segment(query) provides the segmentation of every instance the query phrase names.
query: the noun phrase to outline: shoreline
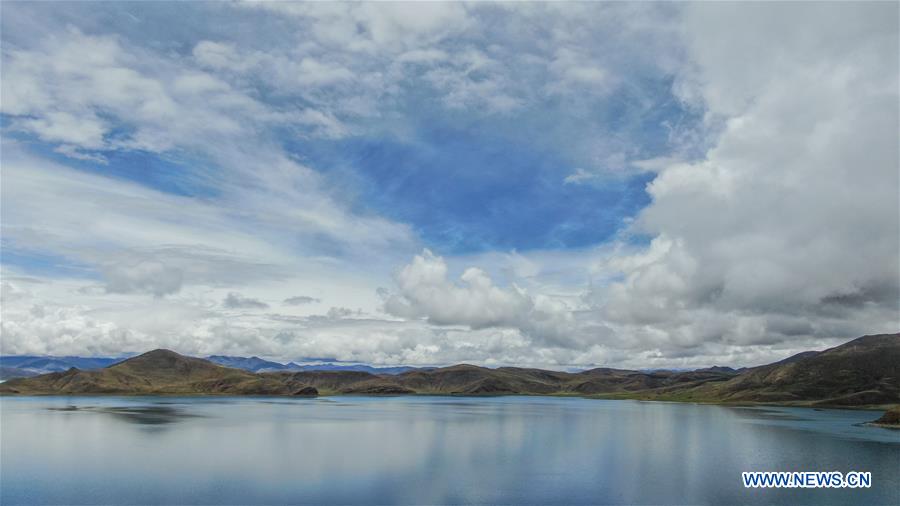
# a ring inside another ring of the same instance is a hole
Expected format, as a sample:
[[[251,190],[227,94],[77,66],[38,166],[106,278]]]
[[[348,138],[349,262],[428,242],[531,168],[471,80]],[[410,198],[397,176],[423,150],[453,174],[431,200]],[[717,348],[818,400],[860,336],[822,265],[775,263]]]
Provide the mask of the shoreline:
[[[175,397],[198,398],[231,398],[305,399],[353,397],[380,398],[430,397],[465,398],[535,397],[552,398],[573,398],[589,400],[630,401],[658,403],[689,404],[734,407],[786,407],[812,409],[868,411],[887,411],[893,408],[895,404],[863,405],[858,406],[794,403],[691,401],[657,399],[645,399],[638,397],[608,397],[593,395],[548,394],[515,393],[490,395],[441,393],[377,394],[353,393],[331,393],[312,396],[290,395],[239,395],[223,393],[138,393],[134,394],[109,392],[103,393],[36,393],[22,394],[2,392],[0,398],[45,397],[80,397],[171,398]],[[865,424],[894,428],[900,428],[889,424],[877,424],[872,421]]]

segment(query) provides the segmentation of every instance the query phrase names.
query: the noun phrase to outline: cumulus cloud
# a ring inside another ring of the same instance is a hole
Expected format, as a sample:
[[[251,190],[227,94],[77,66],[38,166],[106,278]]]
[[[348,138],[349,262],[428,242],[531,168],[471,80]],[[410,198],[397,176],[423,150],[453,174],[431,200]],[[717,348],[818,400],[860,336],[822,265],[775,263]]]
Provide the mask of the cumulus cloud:
[[[229,292],[222,302],[222,306],[229,309],[265,309],[270,306],[266,303],[254,298],[247,297],[235,292]]]
[[[653,202],[639,215],[635,229],[655,237],[646,253],[610,260],[626,277],[605,292],[605,312],[612,321],[652,327],[685,347],[711,340],[747,344],[786,340],[798,335],[834,336],[897,330],[900,293],[897,134],[898,123],[896,5],[796,5],[690,5],[685,16],[685,32],[695,67],[678,82],[681,96],[704,104],[711,124],[722,124],[713,146],[698,161],[666,164],[647,188]]]
[[[94,319],[87,314],[84,307],[68,306],[43,311],[25,318],[7,312],[1,325],[3,334],[3,353],[8,354],[40,354],[61,355],[68,354],[118,356],[125,350],[142,350],[155,345],[154,340],[148,336],[139,336],[127,329],[121,328],[111,322]]]
[[[495,285],[490,277],[482,270],[472,267],[465,270],[460,277],[460,282],[453,282],[447,278],[448,268],[444,259],[426,250],[399,271],[396,277],[397,293],[386,293],[385,311],[396,316],[407,318],[425,318],[431,323],[438,325],[463,325],[473,329],[500,327],[516,328],[538,339],[552,341],[562,340],[569,322],[566,304],[543,297],[534,297],[515,285],[505,289]]]
[[[356,310],[335,310],[332,316],[291,317],[256,311],[236,311],[220,307],[219,299],[211,300],[205,289],[184,288],[177,294],[167,298],[137,297],[100,292],[79,294],[75,303],[72,298],[81,282],[60,280],[21,281],[21,277],[4,270],[4,283],[15,285],[16,299],[3,301],[2,353],[109,355],[163,347],[198,356],[213,354],[257,355],[288,362],[306,356],[330,355],[339,360],[380,364],[438,365],[465,362],[494,366],[509,365],[561,368],[599,364],[623,367],[684,367],[717,364],[736,365],[756,364],[776,360],[803,349],[821,348],[834,342],[799,336],[792,340],[742,347],[711,340],[688,350],[674,347],[671,337],[652,331],[634,333],[634,329],[611,328],[595,321],[595,312],[576,311],[577,333],[584,336],[582,343],[556,343],[543,340],[514,327],[470,328],[464,325],[434,325],[423,319],[386,319],[356,314]]]

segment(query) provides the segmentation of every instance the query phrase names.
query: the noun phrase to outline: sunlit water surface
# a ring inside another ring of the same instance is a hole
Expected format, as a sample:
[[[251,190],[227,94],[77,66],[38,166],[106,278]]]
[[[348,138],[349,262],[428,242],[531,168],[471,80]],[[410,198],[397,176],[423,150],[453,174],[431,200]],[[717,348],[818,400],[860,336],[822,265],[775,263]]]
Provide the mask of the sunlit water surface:
[[[701,405],[531,397],[460,398],[452,397],[343,397],[308,399],[256,398],[78,397],[0,398],[0,504],[19,504],[617,504],[900,504],[900,432],[857,425],[878,416],[874,412],[791,408],[741,408]],[[874,485],[869,489],[744,489],[740,472],[749,470],[824,471],[872,471]]]

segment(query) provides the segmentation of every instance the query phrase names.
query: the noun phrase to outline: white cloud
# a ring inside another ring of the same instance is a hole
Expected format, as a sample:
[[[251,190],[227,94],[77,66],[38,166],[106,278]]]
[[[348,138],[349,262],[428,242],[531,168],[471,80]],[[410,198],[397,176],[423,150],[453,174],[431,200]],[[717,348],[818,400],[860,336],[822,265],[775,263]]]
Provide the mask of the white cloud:
[[[533,297],[524,290],[514,285],[506,289],[495,286],[491,278],[482,270],[472,267],[466,269],[460,277],[460,284],[447,279],[448,266],[443,259],[426,250],[420,255],[416,255],[411,263],[402,268],[396,276],[398,292],[386,296],[385,309],[388,313],[405,318],[427,318],[428,322],[438,325],[463,325],[473,329],[500,327],[516,328],[537,339],[553,342],[565,339],[565,332],[570,324],[566,304],[546,297]]]
[[[44,140],[86,150],[137,149],[159,153],[176,149],[207,150],[212,144],[240,141],[254,135],[260,125],[302,125],[310,123],[308,111],[295,117],[288,111],[274,110],[216,76],[191,67],[189,59],[169,58],[128,46],[118,37],[87,34],[70,27],[66,32],[42,40],[37,47],[4,52],[3,113],[11,115],[13,128],[33,133]],[[212,70],[249,71],[256,64],[243,58],[232,45],[203,41],[194,47],[194,61]],[[326,84],[349,77],[346,71],[305,59],[300,63],[297,79]],[[326,133],[332,137],[336,131],[332,126]]]
[[[240,6],[264,9],[310,21],[312,29],[320,41],[356,51],[370,52],[379,50],[400,51],[406,48],[435,43],[448,36],[464,30],[471,24],[464,4],[451,2],[389,3],[376,4],[260,2],[253,1],[236,4]]]
[[[489,113],[507,113],[525,106],[528,98],[516,84],[513,78],[515,71],[508,61],[502,61],[512,57],[507,48],[491,47],[488,52],[473,48],[467,48],[455,54],[448,64],[428,71],[423,75],[423,79],[429,82],[444,95],[443,102],[451,109],[479,110]]]
[[[582,168],[576,168],[574,172],[565,177],[563,180],[565,184],[580,184],[584,182],[595,178],[597,176],[587,171]]]
[[[346,69],[337,65],[321,62],[313,58],[308,57],[301,60],[298,68],[299,74],[297,78],[299,83],[303,85],[311,85],[320,86],[331,85],[353,79],[353,73]]]
[[[557,51],[547,68],[557,77],[548,87],[551,93],[566,93],[571,92],[573,88],[580,88],[594,94],[603,94],[611,87],[611,78],[608,72],[596,63],[589,57],[576,50],[568,48],[562,48]]]
[[[241,72],[250,69],[252,62],[242,58],[233,44],[204,40],[196,44],[193,49],[192,53],[194,57],[201,66],[224,70]]]
[[[355,269],[344,266],[340,261],[322,256],[312,239],[327,240],[328,248],[340,248],[349,258],[409,242],[405,228],[377,218],[354,218],[334,203],[309,193],[304,197],[316,199],[316,207],[294,208],[303,198],[281,195],[242,193],[243,200],[225,204],[166,193],[133,183],[75,170],[25,154],[15,142],[4,142],[2,203],[4,250],[55,255],[104,277],[110,292],[145,292],[160,296],[178,291],[179,286],[200,285],[215,287],[290,280],[300,277],[341,280],[342,285]],[[291,229],[293,238],[308,237],[308,248],[283,239],[285,227]],[[386,251],[378,262],[391,263],[391,255]],[[340,269],[348,273],[334,277]],[[375,301],[374,294],[364,296]]]
[[[104,137],[109,127],[93,113],[88,113],[78,118],[69,112],[49,112],[42,117],[27,119],[20,122],[19,127],[36,133],[42,140],[80,146],[89,149],[100,149],[104,147]]]
[[[667,164],[647,189],[654,201],[639,215],[637,229],[656,237],[646,254],[612,260],[627,277],[607,292],[606,314],[614,321],[655,327],[676,342],[692,345],[708,341],[759,343],[790,339],[796,334],[831,336],[895,330],[898,326],[898,229],[898,77],[895,21],[885,21],[897,7],[888,5],[805,4],[759,5],[698,5],[687,8],[685,30],[696,67],[680,84],[683,95],[705,103],[709,117],[723,118],[725,124],[713,147],[697,162]],[[837,306],[845,303],[857,305],[842,312]]]

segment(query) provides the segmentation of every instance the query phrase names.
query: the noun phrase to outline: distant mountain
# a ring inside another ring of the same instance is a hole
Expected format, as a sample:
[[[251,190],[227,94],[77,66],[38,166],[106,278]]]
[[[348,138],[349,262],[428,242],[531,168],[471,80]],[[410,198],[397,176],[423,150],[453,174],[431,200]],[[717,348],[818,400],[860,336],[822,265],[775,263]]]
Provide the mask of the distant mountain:
[[[856,406],[900,404],[900,334],[862,337],[829,350],[802,354],[765,366],[737,370],[719,367],[687,371],[640,371],[600,368],[575,373],[511,367],[492,369],[463,364],[444,368],[419,369],[393,374],[346,370],[286,370],[275,372],[254,372],[218,365],[206,360],[185,357],[166,350],[156,350],[99,370],[85,371],[75,369],[28,378],[10,380],[0,386],[0,393],[25,394],[114,393],[135,394],[148,393],[289,395],[318,393],[375,395],[379,394],[496,395],[568,395],[701,402],[762,403]],[[253,356],[250,361],[266,362]]]
[[[223,366],[241,369],[253,372],[284,370],[289,369],[290,366],[275,362],[265,360],[255,356],[249,358],[233,356],[223,356],[214,355],[206,357],[206,360]]]
[[[8,379],[18,377],[27,377],[54,372],[64,371],[73,367],[86,370],[103,368],[123,360],[125,358],[109,358],[105,357],[91,358],[68,356],[61,357],[51,356],[0,356],[0,379]]]
[[[316,395],[318,391],[304,384],[299,384],[292,379],[256,374],[239,369],[224,367],[205,360],[183,356],[168,350],[155,350],[101,369],[85,371],[73,368],[63,372],[56,372],[30,378],[12,379],[0,385],[0,393],[55,394],[219,394],[242,395]]]
[[[376,367],[360,364],[356,364],[350,365],[329,363],[300,365],[291,363],[289,370],[310,371],[347,371],[366,372],[372,374],[378,374],[395,375],[417,370],[429,370],[435,368],[419,368],[406,366],[386,367]]]
[[[405,366],[391,367],[376,367],[359,364],[345,364],[325,363],[300,365],[293,362],[286,364],[265,360],[255,356],[250,358],[234,356],[222,356],[215,355],[206,357],[206,360],[228,367],[232,367],[254,372],[299,371],[352,371],[367,372],[373,374],[386,374],[393,375],[419,369]]]
[[[42,373],[34,372],[30,371],[13,367],[8,367],[0,366],[0,381],[4,381],[8,379],[17,378],[22,378],[36,376]]]
[[[81,370],[91,370],[104,368],[124,360],[126,358],[61,356],[0,356],[0,380],[24,377],[30,377],[53,372],[62,372],[74,367]],[[285,364],[267,360],[255,356],[249,357],[211,355],[205,359],[222,366],[246,370],[252,372],[307,371],[327,370],[332,371],[360,371],[375,374],[398,374],[418,369],[413,367],[376,367],[359,364],[350,364],[322,363],[301,365],[293,362]]]
[[[731,374],[737,374],[745,368],[735,369],[730,367],[716,366],[700,369],[696,369],[696,371],[701,372],[713,372]],[[811,353],[817,353],[815,352],[808,352]]]

